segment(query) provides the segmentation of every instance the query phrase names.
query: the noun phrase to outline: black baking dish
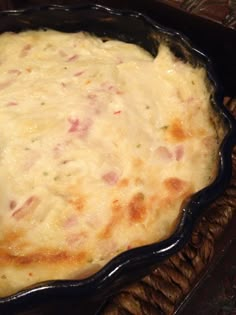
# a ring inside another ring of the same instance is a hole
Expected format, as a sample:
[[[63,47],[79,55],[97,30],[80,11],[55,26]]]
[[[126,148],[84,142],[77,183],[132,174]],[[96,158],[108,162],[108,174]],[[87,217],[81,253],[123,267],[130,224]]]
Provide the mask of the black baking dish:
[[[193,195],[183,208],[182,218],[174,234],[167,240],[154,244],[130,250],[121,254],[113,259],[100,271],[85,280],[66,280],[50,281],[38,284],[7,297],[0,298],[0,314],[8,314],[25,312],[28,307],[37,309],[40,315],[46,304],[57,304],[57,314],[60,314],[60,302],[56,300],[60,297],[60,301],[71,304],[76,300],[80,306],[79,314],[90,314],[89,306],[95,310],[102,304],[107,296],[113,293],[122,286],[146,274],[158,263],[175,253],[187,242],[196,222],[202,215],[207,206],[221,194],[226,187],[231,177],[231,153],[236,140],[236,134],[235,121],[223,106],[223,95],[209,60],[203,53],[193,47],[191,43],[182,35],[175,31],[163,27],[140,13],[128,11],[122,11],[96,5],[84,5],[82,6],[47,6],[1,12],[0,27],[0,33],[8,31],[18,32],[23,30],[49,28],[67,32],[88,31],[104,38],[115,38],[140,45],[154,55],[157,53],[159,40],[166,41],[177,57],[189,62],[194,66],[200,65],[206,68],[210,85],[212,90],[212,105],[216,112],[217,119],[223,123],[227,131],[219,153],[219,169],[218,174],[214,182],[206,188]],[[36,310],[26,314],[37,314]],[[42,314],[53,314],[50,310]]]

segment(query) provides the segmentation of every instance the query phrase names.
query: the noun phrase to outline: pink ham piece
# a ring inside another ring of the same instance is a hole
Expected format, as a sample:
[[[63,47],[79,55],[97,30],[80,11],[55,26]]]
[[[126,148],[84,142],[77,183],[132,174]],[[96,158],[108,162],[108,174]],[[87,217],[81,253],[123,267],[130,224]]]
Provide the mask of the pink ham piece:
[[[5,105],[11,107],[12,106],[16,106],[19,104],[17,102],[13,101],[9,102]]]
[[[175,149],[175,157],[176,161],[181,161],[183,159],[184,153],[184,146],[180,144],[181,145],[177,145]]]
[[[80,124],[79,119],[75,118],[76,119],[70,118],[68,120],[70,124],[70,128],[69,128],[68,132],[71,133],[78,131],[79,125]]]
[[[102,177],[103,181],[109,185],[113,186],[114,185],[118,182],[119,178],[118,174],[116,172],[112,171],[105,173]]]
[[[65,61],[69,62],[72,62],[77,60],[78,59],[78,55],[74,54],[76,55],[74,55],[70,57]]]
[[[26,215],[30,213],[30,211],[34,210],[34,208],[36,208],[39,202],[39,199],[35,196],[31,196],[24,202],[22,206],[18,208],[12,213],[12,217],[13,217],[17,220],[19,220],[26,216]]]
[[[0,90],[2,90],[10,86],[14,81],[15,80],[7,80],[7,81],[0,83]]]
[[[20,57],[26,57],[31,49],[33,47],[29,44],[26,44],[22,49],[20,53]]]
[[[75,246],[83,244],[85,241],[87,236],[86,233],[80,232],[82,233],[75,233],[71,234],[66,237],[66,242],[69,243],[67,244],[72,246],[77,245]]]
[[[83,71],[79,71],[75,73],[74,76],[76,77],[80,76],[85,72]]]
[[[159,146],[155,151],[155,152],[159,158],[163,161],[168,162],[172,160],[173,159],[173,155],[169,149],[167,147],[163,146]]]
[[[69,217],[64,221],[63,226],[63,228],[68,229],[72,228],[72,227],[76,226],[76,225],[78,222],[78,217],[75,215],[73,215]]]
[[[82,138],[83,138],[87,136],[92,125],[92,120],[88,118],[89,119],[85,119],[81,124],[79,127],[78,132],[79,137]]]
[[[16,69],[12,69],[8,71],[9,74],[13,74],[17,76],[19,76],[22,72],[20,70]]]
[[[87,136],[89,132],[90,128],[92,124],[92,120],[88,118],[82,121],[81,121],[77,118],[69,118],[68,120],[70,124],[70,126],[68,130],[69,133],[75,133],[79,138],[83,138]]]

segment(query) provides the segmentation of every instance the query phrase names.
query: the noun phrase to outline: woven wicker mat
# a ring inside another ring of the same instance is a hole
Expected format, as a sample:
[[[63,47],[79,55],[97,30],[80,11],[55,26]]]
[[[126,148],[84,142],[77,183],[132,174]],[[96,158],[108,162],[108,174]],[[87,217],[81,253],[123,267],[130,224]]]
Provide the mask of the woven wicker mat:
[[[116,295],[110,299],[101,313],[103,315],[169,315],[174,314],[179,305],[195,286],[200,277],[212,262],[217,245],[236,212],[236,147],[233,153],[233,174],[231,182],[225,193],[212,204],[209,209],[196,226],[192,234],[191,240],[182,250],[172,257],[159,265],[154,271],[144,278],[128,287],[124,288]],[[225,103],[236,118],[236,99],[225,98]],[[236,314],[235,310],[236,305],[234,305],[231,312],[226,313],[230,315]],[[236,290],[234,290],[235,295],[231,298],[236,298]],[[236,283],[232,283],[231,285],[236,287]]]

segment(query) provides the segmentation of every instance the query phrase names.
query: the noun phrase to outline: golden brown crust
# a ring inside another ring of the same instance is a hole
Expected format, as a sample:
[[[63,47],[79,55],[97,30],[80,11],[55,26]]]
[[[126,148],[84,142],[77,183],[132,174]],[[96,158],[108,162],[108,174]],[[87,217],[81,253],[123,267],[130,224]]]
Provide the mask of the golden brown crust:
[[[180,142],[185,140],[190,137],[189,136],[189,135],[186,130],[186,129],[183,125],[180,120],[176,118],[177,119],[174,119],[170,126],[168,128],[168,133],[173,141]]]
[[[42,251],[34,252],[29,254],[25,256],[19,256],[21,255],[16,256],[12,254],[11,254],[6,250],[0,249],[0,264],[4,265],[7,263],[9,263],[17,265],[27,265],[31,266],[36,263],[44,264],[49,265],[47,264],[52,264],[52,266],[56,264],[60,264],[64,263],[68,264],[75,263],[81,263],[85,261],[88,257],[87,253],[86,252],[82,252],[74,254],[67,252],[69,251],[64,251],[54,250],[43,248]]]
[[[135,223],[136,222],[143,222],[147,214],[147,210],[146,206],[145,197],[143,193],[139,192],[133,196],[128,205],[129,217],[130,221]]]

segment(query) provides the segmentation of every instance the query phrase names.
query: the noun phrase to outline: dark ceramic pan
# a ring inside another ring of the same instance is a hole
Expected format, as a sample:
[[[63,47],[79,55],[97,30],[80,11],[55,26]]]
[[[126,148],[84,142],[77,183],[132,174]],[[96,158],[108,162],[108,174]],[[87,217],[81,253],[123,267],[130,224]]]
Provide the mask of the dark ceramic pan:
[[[175,232],[167,240],[157,243],[126,251],[113,259],[101,270],[85,280],[65,280],[49,281],[32,286],[12,295],[0,299],[0,314],[25,314],[26,309],[39,309],[26,314],[54,314],[50,312],[42,312],[44,305],[56,304],[59,311],[61,302],[72,303],[76,300],[80,307],[79,314],[88,314],[99,308],[108,296],[124,285],[145,275],[160,262],[175,253],[186,244],[197,221],[204,213],[204,209],[224,191],[231,177],[231,153],[236,140],[236,134],[235,121],[222,105],[223,95],[209,60],[204,54],[197,49],[182,35],[175,31],[162,27],[147,17],[137,12],[121,11],[95,5],[73,6],[49,6],[29,8],[24,10],[5,11],[0,13],[0,32],[12,31],[17,32],[24,30],[50,28],[66,32],[87,31],[102,37],[114,38],[140,45],[153,55],[157,54],[160,41],[165,41],[177,57],[189,62],[195,67],[199,65],[206,68],[208,76],[208,85],[211,92],[211,100],[217,128],[224,128],[225,136],[220,148],[218,173],[214,182],[210,185],[192,196],[183,206],[181,220]]]

